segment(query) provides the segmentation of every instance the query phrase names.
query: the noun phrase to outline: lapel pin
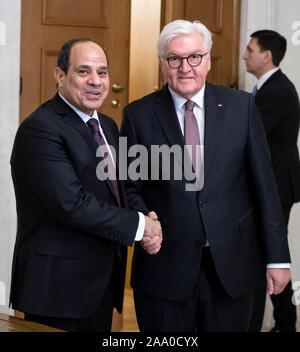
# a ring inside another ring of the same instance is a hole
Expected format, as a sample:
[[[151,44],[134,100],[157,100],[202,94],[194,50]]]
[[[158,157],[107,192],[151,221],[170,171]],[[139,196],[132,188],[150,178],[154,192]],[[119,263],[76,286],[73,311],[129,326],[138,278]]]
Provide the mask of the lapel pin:
[[[223,105],[222,104],[218,104],[218,107],[223,107]]]

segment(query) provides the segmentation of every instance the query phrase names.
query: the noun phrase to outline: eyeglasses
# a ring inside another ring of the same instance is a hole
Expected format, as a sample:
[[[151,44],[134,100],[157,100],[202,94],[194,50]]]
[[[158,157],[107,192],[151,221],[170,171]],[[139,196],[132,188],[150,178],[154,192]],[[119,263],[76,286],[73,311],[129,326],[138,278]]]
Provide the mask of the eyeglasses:
[[[172,68],[176,69],[181,67],[183,63],[183,60],[186,59],[189,65],[193,67],[195,67],[201,64],[203,56],[207,55],[209,53],[206,53],[202,54],[192,54],[186,57],[174,56],[168,57],[170,58],[165,58],[168,63],[168,65]]]

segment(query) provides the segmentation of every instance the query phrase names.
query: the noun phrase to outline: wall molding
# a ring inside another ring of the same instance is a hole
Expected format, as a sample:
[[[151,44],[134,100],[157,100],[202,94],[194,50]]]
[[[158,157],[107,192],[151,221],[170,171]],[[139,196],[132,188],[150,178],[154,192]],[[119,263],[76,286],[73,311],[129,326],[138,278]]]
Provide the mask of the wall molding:
[[[247,73],[244,61],[242,57],[248,42],[251,34],[255,31],[261,29],[274,29],[276,26],[278,14],[278,6],[277,1],[271,0],[242,0],[241,13],[240,38],[240,50],[239,73],[239,88],[250,92],[253,88],[256,83],[256,78],[251,74]]]

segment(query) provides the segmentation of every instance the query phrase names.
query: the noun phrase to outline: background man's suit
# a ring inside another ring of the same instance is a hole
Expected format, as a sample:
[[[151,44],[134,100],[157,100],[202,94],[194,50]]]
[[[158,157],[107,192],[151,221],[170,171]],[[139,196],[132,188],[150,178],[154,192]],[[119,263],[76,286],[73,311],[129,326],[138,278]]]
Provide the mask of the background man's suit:
[[[300,114],[299,98],[295,87],[285,74],[279,69],[267,80],[257,92],[255,96],[255,102],[260,112],[270,150],[272,160],[282,208],[286,224],[288,225],[290,212],[293,204],[300,201],[300,164],[297,144],[299,128]],[[275,330],[279,329],[283,331],[292,331],[295,329],[296,317],[296,309],[291,300],[293,293],[290,282],[282,293],[278,295],[270,295],[274,306],[274,316],[276,320],[276,325]],[[263,315],[264,301],[264,292],[260,293],[261,299],[257,298],[258,309],[254,314],[254,319],[259,321],[257,324],[259,329]],[[252,324],[256,325],[255,320]],[[258,329],[253,326],[254,330]]]
[[[257,92],[255,96],[255,103],[260,111],[269,146],[279,193],[281,204],[284,206],[290,206],[294,203],[300,201],[300,166],[297,142],[299,129],[300,111],[298,95],[294,86],[288,78],[287,78],[280,69],[269,78]]]
[[[10,300],[14,309],[37,315],[62,318],[76,318],[81,319],[91,316],[104,296],[108,286],[113,287],[114,297],[114,305],[120,311],[122,307],[126,260],[126,246],[133,244],[139,220],[137,212],[119,208],[109,181],[99,181],[96,176],[96,166],[99,161],[96,157],[97,146],[88,127],[80,118],[57,94],[53,99],[45,103],[34,112],[21,124],[17,133],[11,159],[12,173],[17,201],[18,229],[13,262],[11,294]],[[113,120],[102,114],[98,114],[103,129],[109,144],[117,149],[118,139],[118,129]],[[119,182],[121,205],[126,206],[123,185]]]
[[[189,192],[185,191],[186,181],[173,180],[171,171],[171,181],[146,181],[128,182],[127,194],[130,207],[142,211],[146,214],[152,209],[156,212],[162,225],[163,235],[162,249],[154,256],[148,255],[138,243],[135,247],[133,261],[131,282],[134,290],[149,296],[175,301],[185,300],[195,287],[200,268],[203,249],[207,238],[209,242],[211,255],[220,281],[229,296],[238,297],[252,290],[255,282],[260,275],[262,266],[271,263],[289,262],[290,258],[286,239],[284,237],[285,229],[271,164],[261,123],[250,95],[243,92],[236,91],[206,83],[204,102],[205,106],[204,189],[199,192]],[[128,136],[128,145],[143,144],[150,151],[151,145],[179,145],[183,147],[184,141],[172,99],[167,86],[162,89],[128,105],[125,109],[121,134]],[[258,231],[258,227],[263,227],[263,232]]]

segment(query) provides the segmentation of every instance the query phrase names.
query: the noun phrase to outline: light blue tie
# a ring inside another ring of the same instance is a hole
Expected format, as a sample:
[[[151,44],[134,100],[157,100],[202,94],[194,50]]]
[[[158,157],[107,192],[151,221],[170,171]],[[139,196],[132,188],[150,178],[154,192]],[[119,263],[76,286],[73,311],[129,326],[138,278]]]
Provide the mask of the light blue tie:
[[[252,92],[252,95],[255,96],[258,90],[257,87],[257,85],[255,85]]]

